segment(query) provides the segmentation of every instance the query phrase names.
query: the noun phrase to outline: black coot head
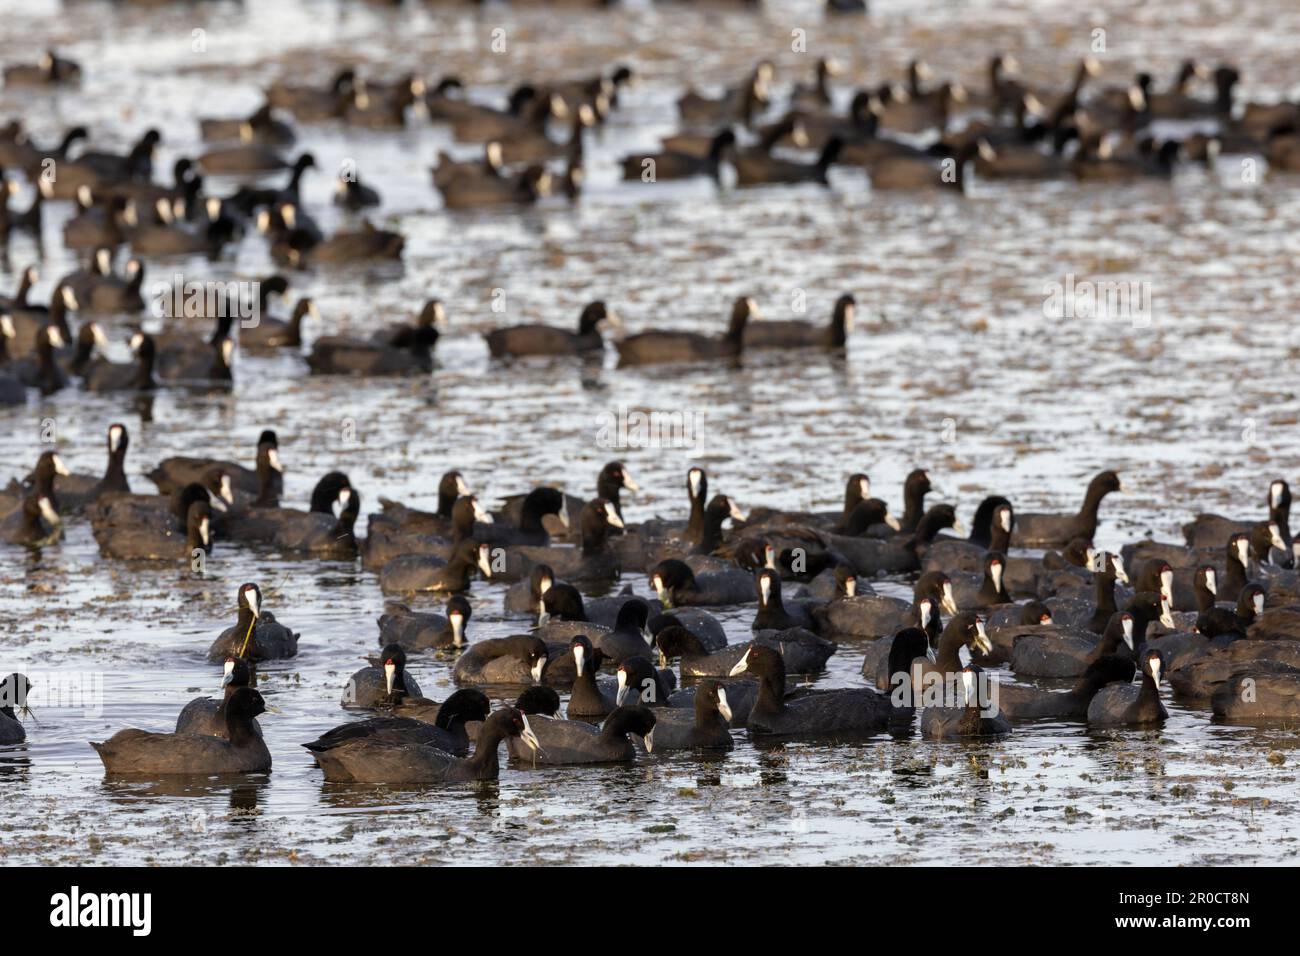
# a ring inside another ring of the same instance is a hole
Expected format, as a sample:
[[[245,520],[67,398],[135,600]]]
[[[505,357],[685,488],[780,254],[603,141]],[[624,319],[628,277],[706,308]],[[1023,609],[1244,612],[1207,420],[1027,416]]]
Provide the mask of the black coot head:
[[[1228,562],[1237,562],[1243,566],[1248,566],[1249,552],[1251,542],[1249,534],[1239,532],[1231,535],[1226,546]]]
[[[836,593],[848,597],[857,595],[858,585],[856,574],[853,568],[848,565],[842,564],[836,566],[834,573]]]
[[[726,697],[722,682],[717,680],[704,680],[697,685],[696,696],[697,703],[703,700],[708,710],[718,710],[720,702],[725,702]],[[729,714],[726,719],[731,719]]]
[[[1162,601],[1159,592],[1136,592],[1124,609],[1132,614],[1136,623],[1143,627],[1160,619],[1162,612]]]
[[[931,507],[926,514],[926,524],[936,530],[956,527],[959,523],[954,505],[946,504],[941,504]]]
[[[379,659],[382,667],[387,668],[391,665],[399,674],[404,670],[407,660],[406,653],[399,643],[389,643],[381,651]]]
[[[1266,593],[1264,588],[1256,582],[1249,582],[1243,587],[1238,600],[1236,611],[1237,616],[1248,621],[1253,621],[1263,610]]]
[[[633,598],[624,602],[620,608],[616,620],[615,629],[623,631],[635,631],[639,632],[645,629],[650,615],[649,604],[642,598]]]
[[[670,590],[694,583],[694,575],[689,566],[679,559],[667,559],[655,565],[650,574],[650,582],[657,592],[661,590]]]
[[[755,300],[749,296],[741,296],[734,301],[728,328],[728,335],[735,336],[743,333],[744,327],[751,318],[757,317],[757,306]]]
[[[584,535],[598,535],[608,533],[609,528],[623,528],[624,524],[613,503],[607,499],[597,497],[585,504],[581,515],[581,528]]]
[[[586,621],[586,616],[582,596],[573,586],[562,583],[552,585],[542,596],[542,605],[547,614],[556,619],[564,621]]]
[[[632,733],[645,738],[651,734],[656,723],[655,713],[649,707],[639,704],[619,706],[606,720],[613,725],[615,729],[624,733]],[[652,745],[651,740],[646,740],[648,750]]]
[[[1085,537],[1075,537],[1070,540],[1065,549],[1065,559],[1076,567],[1085,567],[1092,571],[1092,563],[1088,556],[1093,553],[1092,542]]]
[[[1197,568],[1194,574],[1195,587],[1207,590],[1212,594],[1217,593],[1217,573],[1214,567],[1209,565],[1202,565]]]
[[[755,576],[756,588],[760,605],[764,607],[770,604],[780,602],[781,594],[781,578],[777,572],[768,568],[763,568]]]
[[[1270,510],[1280,510],[1289,511],[1291,500],[1291,496],[1288,483],[1282,479],[1276,479],[1270,483],[1267,504]]]
[[[697,636],[685,627],[675,623],[664,627],[655,634],[654,640],[665,660],[670,658],[682,656],[686,654],[706,654],[707,650]]]
[[[1158,685],[1165,666],[1165,660],[1161,651],[1150,647],[1142,656],[1141,666],[1143,673],[1152,677]]]
[[[998,531],[1009,534],[1014,526],[1014,509],[1010,503],[1006,502],[998,506],[994,511],[992,529]]]
[[[129,432],[126,426],[120,423],[112,423],[107,430],[107,447],[110,455],[124,455],[129,445]]]
[[[564,508],[564,494],[556,488],[543,486],[534,489],[526,495],[521,506],[521,510],[524,515],[533,515],[539,518],[544,515],[559,515]],[[521,517],[521,524],[525,523]]]
[[[1052,620],[1051,610],[1046,605],[1039,601],[1030,601],[1022,607],[1019,621],[1020,625],[1034,626],[1050,624]]]
[[[745,512],[736,505],[734,501],[724,494],[717,494],[709,501],[705,513],[718,522],[719,527],[723,521],[729,518],[736,522],[744,522],[747,518]]]
[[[223,687],[241,687],[250,686],[252,682],[252,670],[244,659],[231,656],[227,658],[224,664]]]
[[[199,502],[210,504],[211,496],[207,487],[197,482],[190,482],[179,491],[176,498],[176,513],[178,517],[188,515],[192,504]],[[224,508],[224,502],[218,509]]]
[[[438,299],[428,299],[422,308],[417,319],[417,325],[425,327],[443,327],[446,322],[446,312],[444,304]]]
[[[534,566],[530,573],[529,580],[532,594],[541,596],[555,584],[555,575],[553,570],[549,565],[539,564]]]
[[[548,652],[545,644],[540,638],[528,638],[523,650],[524,657],[531,670],[535,666],[540,662],[546,662],[548,657]]]
[[[1098,493],[1102,495],[1112,492],[1122,491],[1122,484],[1119,476],[1114,470],[1107,470],[1100,473],[1093,478],[1090,487]]]
[[[289,286],[289,281],[282,275],[276,274],[260,280],[258,292],[260,300],[264,303],[270,295],[283,295],[287,293]]]
[[[448,617],[459,615],[463,621],[468,622],[472,615],[472,606],[466,598],[460,595],[455,595],[448,600],[445,607],[445,612]]]
[[[1119,648],[1117,653],[1126,656],[1131,655],[1136,650],[1134,633],[1138,623],[1137,617],[1131,610],[1119,611],[1112,615],[1108,622],[1102,640],[1117,642]]]
[[[62,475],[67,476],[69,472],[59,455],[52,451],[46,451],[40,455],[33,471],[34,486],[39,489],[47,491],[51,488],[56,476]]]
[[[752,643],[730,672],[730,677],[748,673],[760,678],[780,676],[783,680],[785,672],[784,662],[779,652],[772,648],[762,644]]]
[[[438,488],[439,496],[448,498],[453,500],[459,497],[470,495],[470,491],[460,471],[453,470],[447,472],[441,477]]]
[[[209,469],[204,477],[204,483],[211,496],[210,502],[218,502],[217,507],[220,511],[223,505],[227,507],[234,503],[233,486],[229,473],[223,469],[218,467]]]
[[[195,501],[189,507],[186,520],[187,537],[200,543],[205,550],[211,545],[211,509],[207,501]]]
[[[905,491],[911,491],[923,494],[928,494],[932,489],[931,482],[925,469],[914,469],[907,477],[905,481]]]
[[[1127,683],[1131,682],[1135,671],[1135,666],[1132,659],[1113,654],[1108,654],[1102,656],[1088,665],[1082,678],[1085,683],[1090,683],[1094,686],[1101,687],[1109,683],[1120,682]]]
[[[992,652],[993,646],[985,632],[985,619],[976,612],[968,611],[960,613],[953,617],[945,630],[945,634],[952,630],[960,634],[963,645],[986,654]]]
[[[505,706],[495,711],[487,718],[486,725],[498,728],[507,735],[511,737],[518,737],[522,735],[527,727],[524,715],[516,708],[512,706]]]
[[[238,607],[241,611],[250,610],[255,614],[260,614],[262,602],[262,596],[259,585],[252,583],[246,583],[240,586],[237,597]]]
[[[266,703],[260,692],[251,687],[242,687],[235,691],[226,705],[228,719],[240,718],[247,720],[257,717],[266,711]]]
[[[628,658],[621,662],[618,668],[619,696],[624,702],[632,698],[626,695],[643,694],[652,687],[656,689],[652,693],[658,693],[659,678],[652,662],[645,656],[637,655]]]
[[[345,491],[350,493],[351,487],[348,477],[345,473],[336,471],[328,473],[320,479],[313,491],[310,510],[314,512],[332,513],[335,503],[339,501]]]
[[[608,325],[617,324],[616,318],[603,300],[598,300],[590,303],[584,308],[580,316],[579,327],[579,334],[590,335],[598,332],[603,324]]]
[[[923,573],[914,586],[914,600],[918,600],[922,597],[930,597],[937,603],[942,603],[946,593],[951,587],[951,580],[944,572],[935,570]]]
[[[702,467],[693,467],[688,470],[687,477],[688,496],[694,501],[703,502],[707,495],[707,473]]]
[[[447,730],[456,719],[466,722],[486,720],[491,710],[489,698],[480,690],[472,688],[465,688],[452,693],[441,705],[435,722],[437,726]]]
[[[605,488],[626,490],[631,492],[640,491],[639,485],[632,479],[624,465],[621,461],[611,461],[604,466],[598,478],[597,485],[598,491]],[[608,496],[605,492],[601,491],[602,496]]]
[[[891,645],[888,659],[891,688],[898,674],[910,674],[912,662],[918,658],[927,656],[929,649],[928,637],[924,631],[915,627],[908,627],[897,632]]]
[[[516,708],[525,715],[540,715],[550,717],[556,716],[559,710],[561,701],[559,695],[553,688],[542,686],[533,686],[524,690],[516,701]]]
[[[845,492],[846,504],[855,505],[860,501],[870,498],[870,480],[868,475],[864,473],[854,473],[847,479]]]

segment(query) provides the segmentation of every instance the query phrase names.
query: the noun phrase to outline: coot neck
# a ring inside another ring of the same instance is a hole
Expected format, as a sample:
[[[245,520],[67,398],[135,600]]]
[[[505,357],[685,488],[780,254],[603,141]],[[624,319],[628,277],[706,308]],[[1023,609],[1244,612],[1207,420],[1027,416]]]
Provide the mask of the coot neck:
[[[106,470],[100,485],[105,490],[130,491],[124,470],[124,461],[126,448],[120,443],[118,448],[110,453]]]
[[[604,552],[607,548],[608,535],[607,526],[604,522],[598,522],[595,528],[584,528],[582,539],[582,552],[584,556],[590,556]]]
[[[901,522],[902,530],[907,531],[912,531],[916,530],[924,512],[924,500],[926,492],[918,485],[909,483],[905,488],[905,511]]]
[[[156,382],[154,378],[154,373],[156,354],[153,345],[147,341],[141,347],[137,353],[136,370],[133,385],[137,390],[148,390],[156,387]]]
[[[1113,614],[1118,610],[1114,597],[1115,583],[1115,576],[1108,570],[1095,573],[1095,602],[1098,610]]]
[[[436,512],[439,517],[446,519],[451,518],[453,514],[452,510],[459,496],[457,492],[453,490],[451,491],[439,491],[437,511]]]
[[[498,748],[507,735],[501,727],[488,720],[480,730],[474,754],[466,761],[472,772],[473,779],[486,780],[497,779],[500,770]]]
[[[1107,491],[1095,483],[1090,484],[1085,495],[1083,505],[1078,514],[1078,518],[1084,525],[1084,537],[1092,538],[1095,533],[1097,523],[1100,504]]]
[[[254,730],[254,718],[240,713],[231,712],[227,706],[226,714],[228,739],[233,747],[245,746],[258,740],[258,736]]]
[[[688,483],[688,495],[690,495],[690,508],[689,519],[686,531],[686,539],[698,542],[703,533],[705,514],[704,502],[707,496],[708,487],[706,478],[701,476],[697,494],[692,494]]]
[[[779,713],[785,710],[784,696],[785,692],[785,683],[783,671],[777,670],[773,672],[759,675],[759,689],[753,710],[769,713]]]
[[[990,539],[989,550],[998,551],[1005,554],[1009,550],[1011,534],[1002,525],[995,515],[992,528],[990,534]]]
[[[1213,609],[1215,605],[1215,595],[1209,590],[1204,581],[1198,577],[1195,587],[1195,593],[1198,613],[1204,613]]]

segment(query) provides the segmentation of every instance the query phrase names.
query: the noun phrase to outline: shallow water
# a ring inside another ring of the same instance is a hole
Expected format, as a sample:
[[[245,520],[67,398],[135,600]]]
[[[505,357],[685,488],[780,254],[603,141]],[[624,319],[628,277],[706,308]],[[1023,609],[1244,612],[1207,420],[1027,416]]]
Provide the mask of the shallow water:
[[[446,214],[426,172],[448,135],[420,120],[400,134],[300,127],[322,169],[305,181],[305,204],[329,232],[341,221],[328,201],[333,170],[349,158],[386,199],[378,217],[409,237],[402,267],[294,275],[291,295],[314,295],[327,327],[363,330],[408,316],[431,294],[446,301],[451,323],[432,379],[395,382],[310,380],[295,357],[240,358],[231,394],[166,389],[148,407],[71,391],[0,414],[0,481],[25,472],[38,453],[38,423],[51,417],[73,471],[99,472],[106,424],[128,423],[132,487],[151,490],[142,473],[170,454],[205,453],[247,462],[262,427],[279,430],[288,501],[302,501],[322,472],[341,467],[372,507],[381,495],[428,506],[444,469],[457,466],[485,500],[551,482],[587,495],[602,463],[619,456],[645,490],[624,508],[630,521],[681,512],[683,471],[696,459],[740,506],[836,507],[846,474],[861,469],[897,508],[904,474],[922,465],[966,518],[984,493],[1003,492],[1022,510],[1075,508],[1085,480],[1102,466],[1120,468],[1130,493],[1106,500],[1098,544],[1112,547],[1148,534],[1178,541],[1178,523],[1200,510],[1255,514],[1269,478],[1296,476],[1294,359],[1300,341],[1289,313],[1300,212],[1300,176],[1243,186],[1233,156],[1210,171],[1182,168],[1173,183],[1115,187],[973,183],[967,198],[873,196],[862,178],[835,171],[833,187],[719,192],[709,185],[621,185],[611,160],[669,131],[681,82],[732,83],[761,55],[776,59],[782,82],[807,74],[813,57],[831,51],[852,68],[843,86],[898,75],[913,52],[977,88],[992,50],[1014,50],[1029,75],[1062,83],[1097,25],[1109,31],[1105,82],[1121,82],[1140,63],[1166,78],[1185,54],[1241,63],[1249,96],[1292,93],[1298,8],[1288,3],[1099,5],[1093,14],[1066,3],[878,2],[865,24],[824,27],[814,2],[771,3],[767,16],[679,8],[543,12],[314,2],[216,3],[139,12],[91,1],[0,5],[0,60],[28,59],[51,42],[88,70],[83,92],[40,97],[0,90],[0,118],[20,113],[42,143],[77,121],[91,125],[97,147],[124,147],[150,124],[165,132],[159,172],[198,147],[194,115],[237,115],[257,106],[257,85],[294,71],[320,82],[340,63],[358,61],[370,75],[458,73],[496,93],[522,78],[580,75],[626,60],[643,76],[614,121],[591,141],[589,190],[575,208],[555,199],[530,212]],[[6,862],[609,862],[1186,863],[1295,862],[1298,852],[1295,731],[1212,725],[1208,711],[1172,704],[1163,730],[1092,735],[1076,725],[1030,725],[993,744],[899,742],[755,749],[742,736],[726,758],[655,757],[632,767],[503,772],[499,785],[404,791],[326,787],[298,744],[346,718],[338,703],[345,680],[373,649],[383,600],[374,577],[351,564],[304,562],[219,545],[204,576],[102,560],[84,522],[39,555],[0,551],[0,666],[82,676],[102,689],[102,712],[41,706],[25,747],[0,754]],[[206,645],[233,620],[236,586],[260,580],[270,609],[304,635],[298,659],[266,668],[261,690],[284,714],[262,718],[276,764],[270,777],[214,786],[108,782],[88,743],[126,725],[168,730],[185,701],[218,688]],[[845,289],[857,293],[861,323],[844,358],[753,356],[739,369],[623,370],[562,364],[491,366],[478,332],[506,321],[572,323],[587,300],[606,298],[633,332],[652,325],[721,328],[734,295],[753,294],[769,317],[786,317],[800,289],[817,316]],[[1044,317],[1044,286],[1073,274],[1150,282],[1151,324]],[[619,407],[703,415],[700,449],[604,448],[598,426]],[[150,262],[149,278],[252,278],[272,271],[263,243],[250,238],[220,262]],[[41,297],[74,265],[59,239],[67,203],[47,221],[43,252],[17,238],[0,264],[0,289],[28,262],[42,261]],[[518,631],[500,616],[502,586],[474,584],[474,638]],[[844,644],[817,686],[860,686],[861,646]],[[449,662],[411,665],[428,695],[451,692]],[[722,615],[734,640],[746,638],[752,608]],[[507,29],[507,55],[481,52],[495,26]],[[788,52],[793,28],[808,30],[810,56]],[[204,29],[209,52],[191,53],[192,30]]]

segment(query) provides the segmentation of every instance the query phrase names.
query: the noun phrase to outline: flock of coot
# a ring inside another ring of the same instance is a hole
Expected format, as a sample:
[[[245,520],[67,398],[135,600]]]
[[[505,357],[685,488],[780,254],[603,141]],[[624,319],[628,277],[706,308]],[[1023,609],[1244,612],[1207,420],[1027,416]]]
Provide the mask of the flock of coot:
[[[606,464],[587,500],[551,487],[529,488],[487,511],[458,471],[441,477],[438,509],[424,512],[383,498],[363,540],[354,531],[360,496],[342,472],[322,476],[304,510],[281,504],[282,468],[275,432],[262,433],[253,467],[204,458],[167,458],[149,473],[160,494],[131,493],[123,474],[128,430],[116,423],[108,431],[108,463],[103,476],[71,474],[56,452],[42,454],[27,483],[12,482],[0,502],[6,541],[56,547],[65,520],[89,520],[105,557],[201,563],[212,549],[269,546],[285,553],[360,560],[390,598],[378,623],[372,660],[339,688],[340,704],[358,716],[304,745],[329,781],[400,784],[495,778],[501,742],[522,766],[618,762],[670,750],[730,750],[738,728],[755,740],[858,741],[881,734],[947,739],[1008,734],[1023,720],[1081,721],[1092,727],[1158,726],[1168,693],[1234,722],[1287,722],[1300,716],[1300,543],[1290,539],[1290,487],[1276,479],[1255,518],[1200,514],[1185,525],[1183,544],[1139,540],[1112,554],[1092,546],[1105,496],[1123,489],[1115,472],[1102,471],[1087,485],[1078,513],[1019,515],[1006,497],[988,496],[976,507],[967,532],[951,504],[927,504],[930,476],[919,468],[906,477],[899,517],[859,473],[848,477],[842,510],[823,513],[741,508],[725,494],[712,494],[703,468],[688,469],[680,511],[668,518],[625,521],[623,495],[639,488],[620,461]],[[260,663],[295,657],[305,637],[265,605],[260,586],[241,585],[236,618],[214,636],[207,659],[224,668],[222,699],[200,698],[184,707],[171,734],[127,729],[94,746],[111,774],[209,774],[268,771],[272,761],[256,717],[268,707],[255,686]],[[473,632],[473,581],[507,583],[503,612],[519,621],[518,634],[480,639]],[[424,696],[407,663],[428,655],[453,658],[456,691],[440,703]],[[821,690],[806,685],[842,647],[863,655],[861,688]],[[6,678],[0,740],[11,744],[25,737],[16,713],[30,688],[25,676]],[[752,640],[732,644],[710,608],[752,606]],[[870,582],[900,574],[915,580],[911,601],[879,594]],[[441,614],[401,603],[420,594],[447,596]],[[634,595],[628,577],[646,580],[657,601]],[[483,687],[514,701],[494,710]]]
[[[265,430],[244,464],[197,455],[156,463],[149,493],[127,481],[128,428],[109,426],[103,473],[73,474],[52,450],[0,494],[0,538],[7,547],[57,547],[66,521],[88,521],[105,559],[184,563],[199,572],[213,549],[253,547],[316,559],[359,560],[391,599],[379,619],[374,658],[338,691],[355,717],[304,745],[328,781],[403,784],[495,778],[501,745],[527,766],[628,761],[667,750],[729,750],[738,729],[755,739],[857,740],[881,734],[960,738],[1007,734],[1022,720],[1077,720],[1096,727],[1158,725],[1169,692],[1234,721],[1286,721],[1300,716],[1300,592],[1286,481],[1273,481],[1258,515],[1194,517],[1181,544],[1137,541],[1112,554],[1092,546],[1103,499],[1121,486],[1110,470],[1091,479],[1077,514],[1020,514],[1000,495],[982,500],[965,531],[952,504],[926,504],[931,480],[921,468],[908,475],[898,510],[872,495],[866,474],[848,477],[843,509],[828,514],[741,507],[692,466],[674,516],[627,521],[622,496],[638,488],[620,461],[601,469],[589,500],[552,487],[521,488],[490,511],[456,471],[442,476],[434,512],[382,499],[359,536],[361,494],[342,471],[321,476],[308,502],[285,502],[278,435]],[[300,182],[318,166],[311,153],[295,153],[296,124],[335,123],[359,132],[434,122],[482,157],[439,156],[431,181],[448,209],[529,205],[555,192],[580,199],[587,134],[625,106],[634,70],[619,65],[598,76],[519,84],[502,105],[484,102],[459,77],[378,79],[348,68],[323,81],[274,83],[253,114],[196,118],[204,150],[177,162],[160,183],[153,162],[165,132],[147,128],[125,154],[95,149],[84,126],[39,145],[16,118],[0,129],[0,242],[23,231],[40,238],[47,204],[75,203],[62,239],[85,263],[40,295],[34,267],[0,303],[0,403],[26,405],[30,390],[148,391],[172,384],[229,385],[234,352],[299,351],[312,374],[427,375],[449,316],[435,298],[410,320],[356,335],[305,335],[319,313],[310,297],[276,315],[290,279],[271,274],[238,298],[182,307],[182,289],[162,298],[162,329],[147,320],[146,261],[165,257],[222,256],[247,237],[260,236],[270,259],[286,271],[401,257],[405,238],[363,218],[383,202],[377,188],[344,163],[335,201],[357,219],[327,236],[301,203]],[[779,90],[770,62],[721,92],[686,92],[677,102],[682,126],[653,152],[622,157],[623,178],[642,185],[703,175],[739,186],[827,181],[832,166],[862,168],[875,189],[964,189],[970,179],[1168,179],[1179,161],[1210,164],[1222,153],[1261,155],[1272,170],[1300,170],[1300,103],[1240,103],[1237,68],[1186,63],[1167,84],[1143,74],[1121,85],[1102,85],[1096,60],[1083,59],[1062,88],[1040,88],[1019,77],[1012,57],[995,55],[983,90],[933,80],[918,60],[903,81],[855,91],[836,90],[837,64],[823,58],[810,79]],[[298,654],[292,606],[269,610],[259,585],[240,586],[235,620],[215,623],[208,659],[223,668],[222,696],[188,703],[171,734],[126,729],[95,746],[110,774],[263,773],[272,763],[258,718],[269,706],[256,688],[258,664]],[[601,354],[609,336],[622,364],[732,361],[746,349],[844,348],[856,301],[842,294],[822,322],[760,320],[753,297],[738,297],[722,334],[653,328],[627,335],[614,308],[595,298],[570,329],[518,324],[485,334],[493,359]],[[5,87],[58,91],[94,79],[53,52],[5,70]],[[478,640],[472,626],[474,580],[508,582],[503,611],[519,620],[519,634]],[[457,690],[440,703],[423,696],[407,662],[429,654],[453,656]],[[0,743],[22,742],[28,679],[15,673],[0,685]],[[805,686],[842,647],[863,655],[861,688],[825,690]],[[753,606],[753,639],[733,645],[709,608]],[[914,580],[912,601],[876,594],[872,582],[889,575]],[[131,362],[105,359],[106,328],[130,341]],[[417,594],[448,595],[442,613],[414,609],[401,601]],[[621,587],[623,578],[644,579],[657,598],[650,602]],[[494,710],[485,686],[513,701]],[[1164,123],[1187,124],[1179,136],[1156,131]]]

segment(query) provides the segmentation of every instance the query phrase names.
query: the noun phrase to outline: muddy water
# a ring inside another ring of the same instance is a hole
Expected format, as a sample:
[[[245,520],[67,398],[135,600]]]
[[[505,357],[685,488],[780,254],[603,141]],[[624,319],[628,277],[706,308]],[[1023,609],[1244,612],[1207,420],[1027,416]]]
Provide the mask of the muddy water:
[[[293,292],[315,296],[327,330],[368,328],[406,316],[432,294],[447,302],[452,327],[431,380],[353,383],[309,379],[296,357],[240,358],[233,393],[165,390],[148,406],[71,391],[0,414],[0,478],[22,473],[37,454],[39,421],[52,418],[72,470],[100,471],[104,427],[117,419],[131,427],[130,477],[137,491],[151,488],[143,473],[165,456],[200,452],[246,461],[262,427],[279,430],[289,500],[302,502],[320,474],[341,467],[372,506],[381,495],[428,506],[440,472],[455,465],[486,499],[551,482],[587,495],[602,462],[621,456],[645,490],[626,507],[629,521],[681,512],[683,471],[697,459],[741,506],[835,507],[845,474],[864,469],[897,508],[903,475],[922,464],[964,516],[991,490],[1010,496],[1022,510],[1074,508],[1086,477],[1103,465],[1122,469],[1129,494],[1107,500],[1099,543],[1111,547],[1147,534],[1176,541],[1179,522],[1199,510],[1254,514],[1269,477],[1296,478],[1293,291],[1300,183],[1282,178],[1244,187],[1236,158],[1180,172],[1172,184],[1100,187],[974,183],[967,198],[873,196],[863,179],[836,170],[831,191],[781,188],[721,193],[708,185],[621,185],[612,160],[670,130],[680,84],[732,82],[760,55],[776,60],[783,82],[806,73],[812,58],[789,52],[790,30],[807,30],[811,55],[837,54],[858,84],[898,74],[913,53],[977,88],[992,50],[1014,50],[1031,76],[1060,84],[1097,26],[1107,30],[1106,82],[1122,82],[1139,62],[1166,78],[1185,54],[1240,64],[1251,96],[1282,96],[1298,81],[1286,43],[1300,25],[1300,10],[1283,2],[1236,6],[1103,3],[1091,14],[1070,3],[877,3],[868,22],[824,26],[815,3],[771,3],[768,15],[681,9],[546,13],[292,1],[127,11],[102,2],[1,4],[0,58],[9,63],[51,43],[86,67],[84,91],[39,97],[0,90],[0,116],[21,114],[42,142],[76,121],[91,125],[98,145],[123,148],[149,124],[165,133],[160,170],[199,147],[193,116],[243,113],[258,105],[257,85],[294,73],[321,83],[342,62],[360,62],[372,76],[459,74],[492,96],[523,77],[573,76],[628,61],[642,76],[617,119],[591,139],[589,191],[575,208],[555,200],[528,212],[445,214],[426,172],[448,135],[420,120],[400,134],[303,128],[323,171],[305,181],[305,203],[329,231],[342,222],[328,202],[333,170],[349,158],[386,199],[377,217],[409,237],[401,268],[295,274]],[[1212,725],[1208,711],[1173,704],[1163,730],[1092,735],[1074,724],[1021,727],[1007,740],[973,745],[885,739],[862,746],[756,749],[742,737],[725,759],[653,758],[633,767],[504,772],[496,786],[400,791],[327,787],[297,745],[345,718],[338,702],[345,679],[374,648],[382,598],[374,577],[358,568],[218,546],[204,576],[101,560],[85,523],[38,556],[7,549],[0,558],[0,663],[38,678],[56,668],[103,689],[90,706],[40,707],[26,746],[0,756],[1,828],[8,862],[906,862],[1221,863],[1296,860],[1295,732]],[[284,713],[262,719],[276,770],[238,785],[108,783],[88,743],[127,725],[168,730],[187,699],[216,691],[219,672],[203,660],[208,642],[233,620],[235,587],[260,580],[278,617],[303,633],[300,657],[267,670],[262,690]],[[630,326],[721,327],[732,296],[752,293],[771,317],[786,317],[800,290],[818,315],[845,289],[857,293],[862,321],[845,358],[756,356],[738,370],[623,371],[561,363],[501,368],[488,363],[479,331],[508,320],[570,324],[589,299],[606,298]],[[1046,318],[1043,289],[1070,274],[1150,283],[1151,322]],[[597,440],[601,417],[621,407],[702,414],[701,447],[610,449]],[[149,279],[253,278],[271,270],[263,244],[250,238],[215,266],[194,260],[149,263]],[[15,238],[0,269],[0,288],[39,259],[43,294],[74,264],[60,242],[65,203],[47,221],[43,251]],[[475,583],[473,637],[516,632],[500,615],[502,587]],[[818,686],[858,686],[862,647],[844,644]],[[419,661],[411,668],[432,697],[452,691],[449,662]],[[747,636],[750,609],[722,614],[735,641]],[[493,28],[506,29],[507,53],[484,53]],[[493,290],[504,290],[505,314],[492,313]],[[126,336],[110,321],[118,358]]]

